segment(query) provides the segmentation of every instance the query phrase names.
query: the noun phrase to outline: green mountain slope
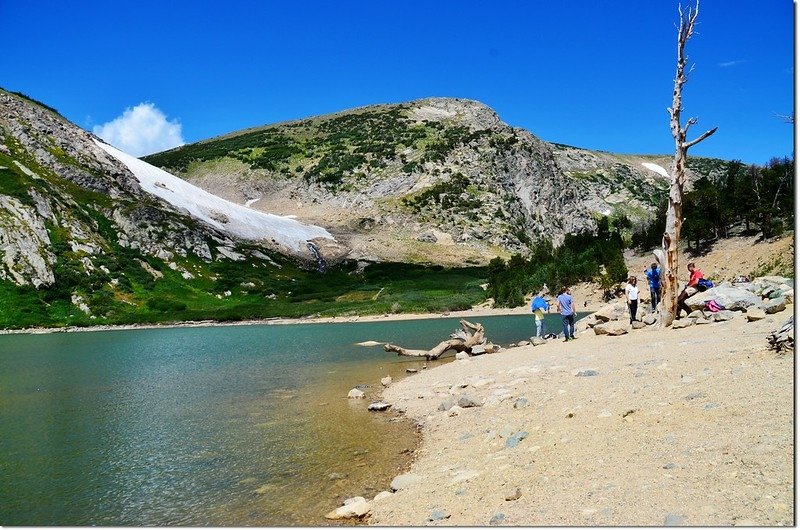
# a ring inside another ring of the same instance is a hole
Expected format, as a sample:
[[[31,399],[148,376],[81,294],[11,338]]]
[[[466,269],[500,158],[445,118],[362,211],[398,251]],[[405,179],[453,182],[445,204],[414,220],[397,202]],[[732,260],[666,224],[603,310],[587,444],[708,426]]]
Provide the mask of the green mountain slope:
[[[485,276],[483,269],[432,269],[394,264],[370,264],[348,261],[322,275],[304,264],[252,243],[243,243],[175,209],[143,191],[134,175],[122,164],[97,147],[90,135],[72,124],[50,108],[16,94],[0,91],[0,329],[39,326],[80,326],[192,320],[235,320],[287,316],[377,313],[393,311],[438,311],[467,307],[484,299],[479,285]]]
[[[488,107],[472,100],[433,98],[399,104],[370,106],[340,113],[242,131],[149,156],[144,159],[229,200],[268,212],[295,215],[327,229],[352,248],[352,257],[380,260],[446,264],[486,263],[493,257],[520,253],[527,256],[531,242],[542,240],[561,242],[566,234],[596,230],[598,218],[626,216],[637,227],[652,219],[668,185],[666,178],[642,165],[651,162],[669,168],[670,157],[617,155],[544,142],[526,131],[508,126]],[[690,165],[691,179],[724,174],[725,161],[695,158]]]

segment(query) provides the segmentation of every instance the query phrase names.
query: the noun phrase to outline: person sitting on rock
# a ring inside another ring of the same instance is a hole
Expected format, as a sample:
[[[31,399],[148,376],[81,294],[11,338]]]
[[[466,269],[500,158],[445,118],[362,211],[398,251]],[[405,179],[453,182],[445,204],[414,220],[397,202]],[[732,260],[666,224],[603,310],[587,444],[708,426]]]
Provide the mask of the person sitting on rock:
[[[677,319],[681,318],[681,311],[685,310],[688,316],[691,312],[691,308],[686,303],[686,299],[696,294],[699,290],[697,286],[700,279],[704,278],[701,270],[695,266],[694,262],[690,262],[686,265],[689,272],[689,281],[679,295],[677,301],[677,308],[676,317]]]

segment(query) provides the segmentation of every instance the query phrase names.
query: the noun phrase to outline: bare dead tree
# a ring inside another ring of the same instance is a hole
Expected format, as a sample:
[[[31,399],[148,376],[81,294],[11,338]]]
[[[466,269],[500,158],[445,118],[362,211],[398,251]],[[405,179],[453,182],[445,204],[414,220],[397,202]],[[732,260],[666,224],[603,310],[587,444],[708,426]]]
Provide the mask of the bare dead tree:
[[[687,141],[687,134],[690,127],[698,122],[697,117],[692,117],[681,127],[682,91],[692,67],[686,72],[687,58],[685,51],[686,44],[693,34],[695,24],[699,11],[699,0],[685,12],[679,4],[678,9],[680,21],[678,28],[678,50],[676,74],[674,84],[672,107],[667,109],[670,115],[670,126],[676,149],[675,156],[671,170],[671,180],[665,230],[662,241],[662,249],[653,252],[663,271],[662,292],[662,300],[660,306],[661,326],[670,326],[676,314],[678,293],[678,263],[680,236],[682,221],[682,203],[686,178],[686,165],[688,149],[712,135],[717,129],[716,127],[707,131],[694,140]]]

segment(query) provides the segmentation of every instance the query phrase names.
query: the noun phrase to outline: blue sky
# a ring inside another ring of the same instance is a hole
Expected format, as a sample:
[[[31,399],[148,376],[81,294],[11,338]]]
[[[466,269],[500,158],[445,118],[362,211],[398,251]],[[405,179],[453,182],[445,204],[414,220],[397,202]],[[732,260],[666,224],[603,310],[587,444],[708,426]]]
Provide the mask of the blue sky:
[[[666,108],[670,105],[676,53],[677,2],[664,0],[438,1],[235,1],[221,2],[147,1],[125,2],[0,0],[1,87],[26,94],[54,107],[79,126],[111,135],[141,135],[130,150],[153,151],[182,141],[192,142],[248,127],[328,113],[368,104],[400,102],[433,95],[476,99],[494,108],[506,123],[527,129],[543,140],[620,153],[667,154],[674,152]],[[794,107],[794,14],[791,0],[702,0],[696,36],[688,44],[689,61],[696,65],[684,90],[684,119],[700,117],[689,137],[718,125],[718,133],[689,150],[691,154],[763,164],[772,156],[792,155],[794,130],[775,114],[791,115]]]

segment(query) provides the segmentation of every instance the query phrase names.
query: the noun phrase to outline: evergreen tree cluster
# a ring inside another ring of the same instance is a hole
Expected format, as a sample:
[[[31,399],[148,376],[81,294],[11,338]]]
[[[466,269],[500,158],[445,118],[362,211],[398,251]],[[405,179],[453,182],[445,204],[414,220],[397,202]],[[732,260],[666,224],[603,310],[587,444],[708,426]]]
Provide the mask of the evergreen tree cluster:
[[[772,158],[765,166],[746,165],[739,161],[729,162],[724,176],[715,182],[703,177],[695,182],[692,190],[684,194],[682,235],[699,250],[703,241],[727,237],[733,226],[743,224],[747,234],[756,229],[765,239],[778,235],[794,224],[794,159],[785,158]],[[656,218],[647,226],[632,235],[632,246],[644,250],[660,246],[666,222],[667,198],[660,203]]]
[[[576,235],[568,234],[561,246],[555,249],[550,241],[539,241],[533,245],[531,256],[527,259],[515,254],[507,261],[497,257],[488,264],[488,295],[492,297],[497,307],[516,307],[524,304],[524,295],[529,292],[538,292],[546,285],[552,294],[562,287],[585,281],[598,281],[605,290],[610,291],[627,278],[627,269],[623,255],[624,243],[621,232],[630,226],[630,222],[624,216],[616,219],[600,218],[597,233],[585,232]]]

